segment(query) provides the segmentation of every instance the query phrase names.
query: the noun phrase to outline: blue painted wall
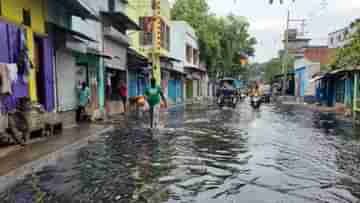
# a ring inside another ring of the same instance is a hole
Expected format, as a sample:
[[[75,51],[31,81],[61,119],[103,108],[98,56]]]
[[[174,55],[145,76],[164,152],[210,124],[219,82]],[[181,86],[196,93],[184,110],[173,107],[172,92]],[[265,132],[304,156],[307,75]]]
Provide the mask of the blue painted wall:
[[[298,80],[297,88],[299,88],[299,95],[297,95],[303,97],[305,94],[305,86],[306,88],[305,79],[305,67],[301,67],[303,68],[296,69],[295,73]]]
[[[168,97],[173,101],[177,103],[182,102],[183,98],[183,92],[182,94],[183,88],[183,84],[181,80],[169,80],[168,83]]]

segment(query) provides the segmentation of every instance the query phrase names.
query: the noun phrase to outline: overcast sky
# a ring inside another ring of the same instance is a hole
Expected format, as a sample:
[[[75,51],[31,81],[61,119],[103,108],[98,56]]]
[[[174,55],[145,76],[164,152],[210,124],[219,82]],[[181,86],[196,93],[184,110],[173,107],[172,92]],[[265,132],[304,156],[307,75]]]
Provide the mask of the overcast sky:
[[[343,27],[349,24],[353,20],[360,16],[360,0],[326,0],[327,6],[322,5],[325,0],[298,0],[294,3],[288,3],[284,5],[279,5],[279,0],[274,0],[274,5],[269,5],[268,0],[208,0],[212,12],[223,16],[232,13],[246,17],[250,23],[251,27],[251,34],[257,38],[258,44],[256,47],[256,57],[252,60],[259,62],[263,62],[277,55],[278,50],[282,48],[282,32],[285,28],[286,22],[287,9],[290,8],[291,12],[291,18],[296,19],[306,18],[307,22],[306,31],[308,36],[313,39],[311,44],[316,45],[323,45],[327,43],[327,34]],[[290,0],[283,0],[285,1],[293,2]],[[291,26],[297,26],[296,23]]]

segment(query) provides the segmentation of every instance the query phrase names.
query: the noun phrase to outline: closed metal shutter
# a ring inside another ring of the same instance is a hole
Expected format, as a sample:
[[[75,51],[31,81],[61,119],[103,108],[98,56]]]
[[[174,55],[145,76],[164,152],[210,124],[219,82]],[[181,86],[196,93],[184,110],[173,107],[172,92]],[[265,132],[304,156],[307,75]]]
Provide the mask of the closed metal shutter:
[[[63,49],[56,52],[56,57],[57,85],[58,105],[59,111],[66,111],[73,110],[77,107],[78,101],[78,95],[76,89],[77,84],[81,80],[86,81],[86,69],[75,65],[75,59],[70,51]]]

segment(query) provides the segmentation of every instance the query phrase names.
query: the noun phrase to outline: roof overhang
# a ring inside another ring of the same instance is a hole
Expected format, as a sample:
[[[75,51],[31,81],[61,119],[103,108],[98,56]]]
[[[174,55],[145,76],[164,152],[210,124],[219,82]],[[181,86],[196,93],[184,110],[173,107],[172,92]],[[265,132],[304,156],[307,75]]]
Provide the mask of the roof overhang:
[[[127,65],[129,68],[146,67],[150,64],[148,59],[142,55],[140,54],[135,50],[131,48],[128,48],[127,51]]]
[[[160,60],[163,60],[169,62],[181,62],[181,60],[173,57],[167,56],[160,56]]]
[[[74,36],[83,40],[85,40],[93,42],[97,42],[96,40],[84,34],[79,32],[54,23],[48,22],[46,23],[47,29],[54,29],[58,32],[60,32],[65,33],[69,35]]]
[[[120,12],[104,12],[105,11],[101,12],[101,14],[108,19],[115,28],[122,26],[126,28],[128,30],[141,30],[140,26],[126,15],[124,13]]]
[[[173,67],[171,68],[166,67],[162,67],[162,69],[166,69],[165,70],[177,73],[184,75],[188,74],[184,72]]]
[[[202,72],[206,72],[206,70],[200,68],[195,66],[187,65],[185,66],[184,67],[184,68],[189,70]]]
[[[84,19],[89,19],[98,21],[99,19],[93,12],[82,3],[78,0],[62,0],[61,4],[65,7],[70,14],[80,17]]]
[[[96,50],[90,49],[88,49],[87,52],[87,54],[93,56],[97,57],[111,60],[113,57],[107,54]]]

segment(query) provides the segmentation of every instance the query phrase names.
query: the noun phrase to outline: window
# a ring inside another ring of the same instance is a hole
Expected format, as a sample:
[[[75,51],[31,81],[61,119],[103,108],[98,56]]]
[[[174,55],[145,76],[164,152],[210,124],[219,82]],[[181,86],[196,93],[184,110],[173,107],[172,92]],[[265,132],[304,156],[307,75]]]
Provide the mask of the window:
[[[186,45],[186,59],[188,63],[192,63],[192,56],[193,52],[192,54],[193,50],[192,52],[192,47],[188,45]]]
[[[341,42],[342,41],[342,37],[340,33],[337,37],[337,41]]]
[[[161,47],[164,48],[166,47],[166,26],[163,20],[161,20],[160,33],[161,31],[160,35],[161,41]]]
[[[166,49],[169,50],[170,50],[170,27],[168,26],[166,26]]]
[[[27,26],[30,26],[31,28],[31,11],[28,9],[23,9],[23,24]]]
[[[151,18],[149,17],[143,17],[139,19],[139,24],[141,28],[142,31],[140,33],[140,45],[144,46],[151,45],[152,45],[153,38],[151,26]]]
[[[347,39],[349,34],[349,30],[347,28],[344,32],[344,36],[346,40]]]
[[[199,61],[197,60],[199,59],[198,56],[199,58],[198,54],[199,56],[198,52],[199,54],[198,50],[194,49],[193,52],[193,63],[194,65],[198,65]]]
[[[115,10],[115,0],[109,0],[109,10],[110,12],[114,12]]]
[[[330,39],[330,44],[332,44],[333,46],[334,42],[334,38],[332,36]]]

